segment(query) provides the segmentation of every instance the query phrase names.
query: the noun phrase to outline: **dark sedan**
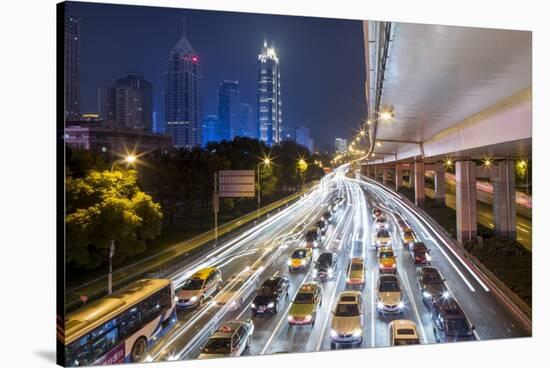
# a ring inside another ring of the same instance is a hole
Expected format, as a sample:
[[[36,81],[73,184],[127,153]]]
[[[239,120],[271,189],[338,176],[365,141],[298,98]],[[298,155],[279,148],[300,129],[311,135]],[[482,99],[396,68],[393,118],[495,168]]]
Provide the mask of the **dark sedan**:
[[[430,250],[427,247],[423,242],[414,242],[410,244],[410,249],[414,264],[418,264],[429,265],[431,262]]]
[[[329,224],[332,223],[333,217],[331,212],[329,211],[325,211],[327,212],[324,212],[322,216]]]
[[[442,278],[438,270],[432,266],[423,266],[421,267],[417,267],[416,272],[417,282],[424,302],[430,307],[433,301],[443,298],[448,298],[450,294],[445,283],[445,279]]]
[[[440,299],[433,302],[432,310],[433,332],[437,343],[438,342],[445,342],[468,341],[477,340],[477,339],[474,333],[475,328],[471,323],[456,300],[452,298]]]
[[[251,307],[252,314],[277,313],[279,307],[282,302],[289,297],[289,278],[282,276],[277,277],[271,277],[266,280],[259,289],[256,296],[253,300]]]
[[[314,270],[314,276],[315,280],[321,280],[321,281],[329,279],[333,279],[336,271],[337,265],[337,254],[332,252],[325,252],[320,254],[315,263]]]

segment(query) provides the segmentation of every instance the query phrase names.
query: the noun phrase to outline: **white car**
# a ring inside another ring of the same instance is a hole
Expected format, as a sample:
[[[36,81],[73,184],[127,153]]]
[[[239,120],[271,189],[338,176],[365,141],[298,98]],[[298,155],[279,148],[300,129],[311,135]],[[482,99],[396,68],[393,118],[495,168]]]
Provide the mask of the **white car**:
[[[229,310],[238,310],[243,304],[259,286],[258,275],[257,269],[251,268],[246,268],[245,270],[235,275],[230,278],[223,289],[218,293],[214,300],[217,305],[229,305]]]
[[[391,346],[404,345],[409,345],[420,344],[419,336],[416,325],[413,321],[407,320],[393,320],[389,325],[389,342]]]
[[[357,291],[344,291],[339,296],[338,301],[334,310],[331,325],[331,348],[335,348],[337,344],[356,344],[361,345],[363,338],[363,303],[361,293]]]
[[[242,321],[227,321],[211,336],[198,357],[198,359],[206,359],[218,357],[233,356],[241,356],[245,350],[249,347],[254,329],[254,325],[252,320]]]

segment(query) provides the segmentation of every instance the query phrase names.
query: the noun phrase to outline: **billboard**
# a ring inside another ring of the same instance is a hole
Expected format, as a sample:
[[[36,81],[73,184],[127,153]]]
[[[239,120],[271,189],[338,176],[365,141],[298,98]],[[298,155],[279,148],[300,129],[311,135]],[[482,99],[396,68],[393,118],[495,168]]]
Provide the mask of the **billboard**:
[[[255,197],[255,175],[254,170],[221,170],[219,173],[219,197],[222,198],[249,197]]]

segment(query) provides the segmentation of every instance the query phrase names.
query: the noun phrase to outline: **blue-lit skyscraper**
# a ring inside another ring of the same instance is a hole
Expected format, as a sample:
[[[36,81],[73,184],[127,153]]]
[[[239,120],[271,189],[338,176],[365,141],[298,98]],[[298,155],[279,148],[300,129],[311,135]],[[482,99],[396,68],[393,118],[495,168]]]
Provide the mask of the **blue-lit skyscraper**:
[[[252,138],[258,138],[258,127],[256,119],[254,118],[253,109],[251,105],[246,103],[240,103],[239,108],[239,118],[238,118],[240,126],[239,127],[241,136]]]
[[[219,128],[218,135],[221,141],[222,139],[230,140],[234,137],[240,135],[239,122],[238,120],[239,116],[239,86],[238,81],[225,80],[220,85],[218,92],[218,126]]]
[[[217,142],[220,140],[218,134],[218,115],[206,115],[203,121],[202,132],[203,136],[202,138],[203,146],[205,146],[210,142]]]
[[[269,146],[279,143],[282,137],[282,105],[280,87],[281,89],[280,77],[279,60],[273,46],[269,47],[266,40],[264,40],[263,48],[258,57],[258,90],[257,94],[258,108],[258,119],[259,139],[263,141]]]
[[[193,49],[186,36],[185,29],[185,22],[184,20],[183,34],[181,38],[174,47],[170,53],[166,72],[167,76],[167,84],[165,96],[166,117],[165,120],[165,130],[166,134],[171,135],[175,147],[183,147],[188,148],[202,144],[202,81],[201,66],[199,58]]]

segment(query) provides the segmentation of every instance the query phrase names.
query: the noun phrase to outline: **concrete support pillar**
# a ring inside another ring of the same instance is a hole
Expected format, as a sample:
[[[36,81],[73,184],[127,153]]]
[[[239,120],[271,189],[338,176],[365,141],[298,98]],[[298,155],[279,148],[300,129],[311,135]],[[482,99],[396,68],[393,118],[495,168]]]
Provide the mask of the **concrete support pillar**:
[[[515,190],[515,172],[514,161],[510,160],[504,160],[497,163],[494,170],[493,183],[493,218],[495,234],[510,239],[516,240],[516,213]]]
[[[424,206],[425,202],[425,177],[424,162],[414,162],[414,177],[415,201],[416,206]]]
[[[399,191],[400,188],[403,187],[403,172],[402,165],[400,164],[396,164],[395,167],[395,174],[394,178],[395,184],[395,190],[398,191]]]
[[[477,219],[476,174],[475,163],[471,161],[456,161],[456,206],[457,238],[460,243],[464,243],[466,241],[475,242],[477,234]]]
[[[374,166],[374,180],[377,181],[378,179],[378,171],[377,166]]]
[[[390,169],[384,168],[382,170],[382,181],[384,185],[387,185],[388,183],[389,174],[389,170]]]
[[[445,175],[445,169],[443,163],[436,163],[435,166],[434,175],[435,195],[434,197],[436,205],[441,206],[445,206],[445,196],[446,192]]]

